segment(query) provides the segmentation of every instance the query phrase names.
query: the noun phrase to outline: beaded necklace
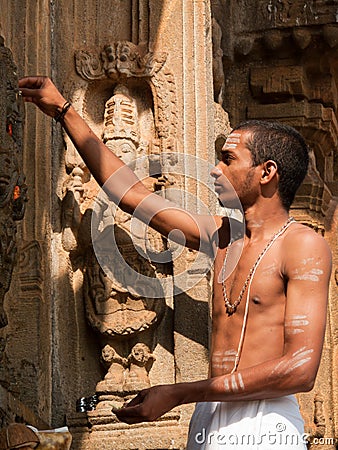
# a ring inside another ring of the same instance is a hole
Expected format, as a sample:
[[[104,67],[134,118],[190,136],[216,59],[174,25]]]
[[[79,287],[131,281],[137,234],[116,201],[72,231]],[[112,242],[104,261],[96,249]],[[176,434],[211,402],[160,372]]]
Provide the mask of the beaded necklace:
[[[228,253],[231,246],[232,242],[230,242],[227,248],[224,260],[222,271],[222,285],[223,297],[227,314],[230,316],[236,312],[237,308],[240,304],[247,287],[258,265],[266,253],[273,244],[278,237],[282,234],[291,223],[296,221],[293,217],[290,217],[285,223],[271,238],[264,249],[258,256],[255,262],[251,268],[249,272],[241,290],[238,297],[233,304],[231,303],[227,295],[225,283],[225,271],[227,260]]]
[[[233,367],[232,371],[230,373],[232,374],[236,371],[238,367],[243,346],[246,327],[247,323],[249,308],[249,302],[251,285],[253,277],[260,262],[269,249],[276,240],[292,223],[296,222],[294,218],[290,217],[286,222],[281,228],[281,229],[274,234],[264,249],[259,255],[257,259],[249,273],[247,278],[245,282],[245,288],[241,290],[242,296],[243,296],[246,287],[248,284],[248,289],[245,308],[241,333]],[[222,276],[223,296],[225,291],[225,286],[223,274],[226,261],[226,256],[225,258],[222,272]],[[240,298],[239,302],[234,310],[233,305],[235,304],[231,304],[227,298],[231,308],[231,313],[227,312],[229,316],[235,312],[237,307],[241,300]]]

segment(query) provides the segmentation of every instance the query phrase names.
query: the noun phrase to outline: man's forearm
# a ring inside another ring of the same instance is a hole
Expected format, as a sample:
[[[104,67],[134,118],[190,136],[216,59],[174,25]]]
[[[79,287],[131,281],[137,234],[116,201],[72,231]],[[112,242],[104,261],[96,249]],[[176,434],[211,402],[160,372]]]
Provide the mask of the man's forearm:
[[[227,401],[234,401],[253,400],[273,398],[311,390],[313,385],[316,369],[305,363],[300,367],[299,362],[306,360],[308,355],[304,349],[304,354],[292,359],[286,358],[281,358],[238,371],[233,374],[229,374],[195,382],[173,384],[174,394],[177,398],[178,404],[182,404],[198,402]]]
[[[98,138],[75,110],[71,107],[65,115],[62,121],[62,125],[82,158],[97,182],[102,186],[110,179],[115,188],[109,193],[114,197],[113,200],[119,202],[129,191],[132,187],[134,190],[134,204],[130,204],[130,198],[128,202],[128,209],[132,209],[136,207],[138,202],[137,193],[141,193],[143,198],[150,193],[130,168],[124,164],[124,162],[108,149],[102,141]],[[107,188],[109,191],[109,184]]]

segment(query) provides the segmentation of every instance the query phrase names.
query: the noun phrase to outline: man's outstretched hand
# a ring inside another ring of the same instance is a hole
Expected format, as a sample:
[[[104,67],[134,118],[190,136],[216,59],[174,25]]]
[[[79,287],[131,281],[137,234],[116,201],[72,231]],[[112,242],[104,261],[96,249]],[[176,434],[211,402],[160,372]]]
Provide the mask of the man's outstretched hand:
[[[180,404],[182,403],[177,399],[178,388],[177,390],[178,385],[172,384],[174,385],[165,385],[155,386],[151,388],[140,391],[138,395],[120,409],[113,409],[112,411],[117,417],[121,421],[129,424],[133,424],[143,422],[153,421]]]
[[[53,83],[48,77],[38,76],[26,77],[19,80],[19,88],[22,94],[24,101],[33,103],[41,109],[47,115],[54,118],[61,110],[66,101],[65,99]]]

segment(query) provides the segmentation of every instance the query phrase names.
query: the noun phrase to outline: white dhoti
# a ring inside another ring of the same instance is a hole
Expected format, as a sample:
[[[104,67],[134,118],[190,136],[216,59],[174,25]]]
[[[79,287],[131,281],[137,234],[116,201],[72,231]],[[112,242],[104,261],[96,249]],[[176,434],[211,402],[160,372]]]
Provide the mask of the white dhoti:
[[[264,400],[232,402],[213,402],[197,403],[190,424],[188,441],[186,450],[224,450],[228,449],[235,450],[283,450],[306,450],[306,436],[304,432],[304,423],[301,417],[297,401],[293,394],[279,398]]]

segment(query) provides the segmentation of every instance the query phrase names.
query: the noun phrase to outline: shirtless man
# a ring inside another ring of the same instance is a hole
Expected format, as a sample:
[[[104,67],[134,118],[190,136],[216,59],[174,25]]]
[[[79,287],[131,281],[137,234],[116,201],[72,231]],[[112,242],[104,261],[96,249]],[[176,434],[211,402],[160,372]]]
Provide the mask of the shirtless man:
[[[221,159],[211,173],[215,180],[215,189],[223,206],[231,206],[232,198],[229,194],[228,181],[232,184],[242,204],[246,228],[241,256],[235,269],[228,277],[224,276],[224,261],[231,258],[231,252],[236,250],[236,242],[229,247],[230,236],[228,219],[220,217],[207,218],[192,215],[148,191],[131,170],[97,138],[72,107],[65,107],[66,101],[49,79],[44,77],[26,77],[18,83],[24,99],[37,105],[43,112],[52,117],[57,116],[93,175],[101,186],[105,184],[105,188],[113,200],[120,200],[119,207],[132,214],[138,206],[138,216],[146,220],[151,217],[150,225],[164,235],[177,228],[183,232],[188,248],[202,249],[213,245],[215,233],[219,236],[215,257],[212,314],[212,343],[210,355],[210,376],[207,380],[156,386],[143,390],[123,408],[114,412],[120,420],[130,424],[154,420],[173,408],[186,403],[198,402],[190,425],[188,449],[218,449],[230,444],[232,448],[288,449],[305,448],[303,425],[293,393],[312,390],[320,360],[325,329],[328,286],[331,267],[330,251],[324,239],[309,228],[292,220],[289,216],[289,208],[298,187],[306,174],[308,162],[308,150],[301,136],[293,129],[282,125],[257,122],[245,123],[233,130],[222,149]]]

